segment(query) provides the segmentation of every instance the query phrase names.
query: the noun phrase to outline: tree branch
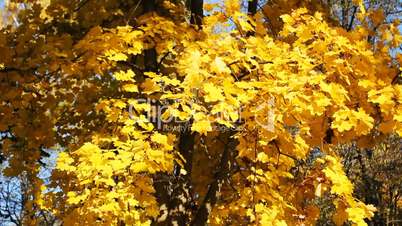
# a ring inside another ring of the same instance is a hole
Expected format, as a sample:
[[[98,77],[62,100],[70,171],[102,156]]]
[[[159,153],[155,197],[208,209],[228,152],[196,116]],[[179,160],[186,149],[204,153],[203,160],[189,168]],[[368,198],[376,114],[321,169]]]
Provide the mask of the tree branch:
[[[351,19],[347,28],[347,31],[350,31],[352,28],[356,13],[358,8],[357,6],[353,6],[353,11]]]
[[[229,168],[229,162],[230,150],[234,149],[236,145],[236,140],[231,136],[235,133],[232,130],[229,134],[228,141],[225,146],[219,163],[218,168],[214,176],[214,181],[208,186],[208,190],[205,196],[203,201],[198,209],[196,214],[191,224],[193,226],[203,226],[207,224],[208,217],[217,201],[217,197],[218,189],[223,182],[227,175]]]
[[[202,23],[203,15],[203,0],[190,0],[190,7],[191,15],[190,22],[192,25],[196,25],[200,27],[201,27]]]

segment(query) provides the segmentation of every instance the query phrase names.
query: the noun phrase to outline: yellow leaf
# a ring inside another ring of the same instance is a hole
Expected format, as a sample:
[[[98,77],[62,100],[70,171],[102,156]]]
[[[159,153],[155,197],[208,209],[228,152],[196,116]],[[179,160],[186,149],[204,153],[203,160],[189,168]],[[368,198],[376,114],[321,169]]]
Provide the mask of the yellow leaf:
[[[148,171],[149,166],[144,162],[135,162],[135,164],[134,162],[130,168],[133,172],[134,173],[138,173],[146,171]]]
[[[339,84],[333,83],[329,83],[329,84],[322,81],[320,84],[321,89],[329,94],[332,98],[335,103],[339,105],[343,105],[345,101],[349,99],[347,94],[349,93],[344,89],[344,87]]]
[[[144,93],[149,94],[153,93],[158,92],[161,90],[159,85],[157,85],[155,81],[151,79],[147,78],[141,85],[141,89],[142,88]]]
[[[166,135],[161,134],[157,132],[155,133],[151,136],[151,140],[156,143],[168,146],[169,145],[168,143],[168,139]]]
[[[194,131],[199,132],[201,134],[206,135],[208,131],[209,132],[212,131],[212,127],[209,121],[207,120],[200,120],[202,121],[197,121],[193,123],[191,130]]]
[[[72,164],[74,161],[74,159],[70,157],[71,156],[64,152],[61,152],[58,157],[57,164],[57,169],[65,171],[72,171],[72,173],[75,169],[75,168]]]
[[[332,116],[334,116],[334,120],[332,123],[332,128],[336,129],[340,132],[348,131],[352,129],[355,125],[357,122],[355,118],[353,117],[351,111],[347,110],[339,110]]]
[[[351,195],[353,191],[353,186],[349,179],[346,176],[343,170],[343,166],[337,158],[330,156],[326,156],[326,159],[328,163],[328,165],[323,171],[326,177],[329,178],[332,183],[331,192],[331,193],[341,195]]]
[[[125,102],[121,100],[116,100],[113,105],[118,108],[122,109],[126,107],[127,106]]]
[[[143,115],[140,115],[140,117],[138,121],[137,122],[139,126],[148,131],[152,131],[154,128],[153,124],[149,122],[147,118]]]
[[[385,113],[386,115],[391,113],[394,107],[395,103],[393,99],[394,97],[394,90],[391,85],[386,87],[380,90],[370,90],[368,93],[368,97],[370,102],[374,103],[379,104],[380,108],[381,108],[381,112]]]
[[[203,85],[204,89],[205,93],[206,91],[205,100],[207,102],[213,102],[217,101],[225,99],[224,98],[224,96],[222,94],[222,90],[218,87],[211,83],[207,83]]]
[[[332,128],[336,129],[340,132],[350,131],[351,129],[355,127],[355,133],[358,135],[365,135],[369,133],[373,127],[374,125],[374,119],[369,115],[361,108],[359,108],[358,111],[354,111],[349,109],[341,109],[334,113],[333,118],[334,116],[334,120],[332,123]]]
[[[263,163],[267,163],[269,160],[268,154],[267,156],[264,152],[260,152],[259,154],[258,152],[257,159]]]
[[[227,67],[225,62],[223,61],[221,57],[216,57],[213,63],[212,64],[212,70],[218,73],[229,73],[231,72],[229,68]]]
[[[127,55],[123,54],[125,53],[118,52],[114,50],[110,50],[106,51],[105,55],[107,59],[114,61],[126,61],[128,59]]]
[[[138,92],[138,88],[136,84],[126,84],[124,85],[123,86],[123,90],[129,92],[134,92],[134,93]]]
[[[113,74],[116,79],[116,80],[123,81],[133,81],[134,76],[135,76],[134,72],[130,69],[125,72],[126,71],[120,71]]]
[[[365,216],[365,210],[361,208],[347,208],[346,211],[348,215],[348,220],[352,221],[354,223],[358,226],[367,226],[367,224],[364,220]]]
[[[203,7],[204,7],[204,10],[208,11],[212,11],[216,6],[217,8],[217,4],[215,3],[205,3]]]
[[[187,171],[185,169],[181,168],[180,170],[180,174],[183,175],[187,175]]]

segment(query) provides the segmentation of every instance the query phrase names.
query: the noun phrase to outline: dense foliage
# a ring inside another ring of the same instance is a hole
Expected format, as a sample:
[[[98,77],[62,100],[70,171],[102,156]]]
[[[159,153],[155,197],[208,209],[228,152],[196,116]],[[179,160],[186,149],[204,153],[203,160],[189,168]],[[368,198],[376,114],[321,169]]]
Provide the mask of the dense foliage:
[[[402,87],[400,83],[401,54],[394,52],[402,43],[398,20],[394,20],[378,4],[355,0],[340,8],[325,1],[246,1],[247,10],[242,9],[240,0],[229,0],[207,4],[200,0],[184,1],[175,0],[25,1],[10,1],[2,13],[2,27],[0,31],[0,105],[1,157],[4,176],[23,178],[23,186],[19,185],[24,202],[18,207],[24,210],[20,218],[0,209],[0,213],[17,224],[30,225],[62,223],[69,225],[312,225],[325,219],[337,224],[367,225],[378,207],[382,212],[384,202],[367,198],[364,191],[354,188],[354,184],[372,184],[370,180],[389,182],[401,174],[379,175],[365,168],[364,160],[386,167],[377,160],[391,151],[386,139],[394,139],[392,151],[400,155],[400,137],[402,133]],[[40,176],[50,159],[57,164],[49,177]],[[397,211],[401,196],[393,194],[389,198]],[[359,160],[361,174],[356,174],[356,165],[344,167],[355,159]],[[372,160],[361,155],[369,150],[375,150]],[[401,191],[399,187],[387,188],[393,191]],[[323,208],[323,202],[330,210]]]

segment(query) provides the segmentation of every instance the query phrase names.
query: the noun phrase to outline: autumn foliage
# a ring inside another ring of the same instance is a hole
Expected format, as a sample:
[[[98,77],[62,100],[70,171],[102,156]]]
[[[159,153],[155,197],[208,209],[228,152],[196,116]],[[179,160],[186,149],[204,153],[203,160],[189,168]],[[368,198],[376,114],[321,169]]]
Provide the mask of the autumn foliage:
[[[249,10],[243,10],[239,0],[228,0],[210,4],[197,0],[190,1],[166,0],[126,1],[112,0],[90,1],[20,1],[10,1],[2,13],[2,27],[0,31],[0,115],[1,148],[0,157],[6,166],[2,172],[9,177],[25,175],[30,185],[24,190],[26,215],[22,221],[24,225],[43,224],[45,216],[51,216],[66,225],[314,225],[324,217],[318,202],[327,199],[334,209],[327,220],[337,224],[366,225],[374,215],[376,207],[355,197],[354,186],[345,173],[340,146],[352,144],[360,148],[372,148],[390,135],[402,136],[402,87],[400,83],[401,55],[393,50],[402,44],[397,20],[384,24],[382,11],[367,10],[363,0],[350,1],[355,8],[354,23],[345,29],[333,16],[324,1],[290,1],[274,0],[264,4],[255,0],[246,2]],[[39,175],[45,164],[43,159],[50,156],[56,164],[50,177],[45,180]]]

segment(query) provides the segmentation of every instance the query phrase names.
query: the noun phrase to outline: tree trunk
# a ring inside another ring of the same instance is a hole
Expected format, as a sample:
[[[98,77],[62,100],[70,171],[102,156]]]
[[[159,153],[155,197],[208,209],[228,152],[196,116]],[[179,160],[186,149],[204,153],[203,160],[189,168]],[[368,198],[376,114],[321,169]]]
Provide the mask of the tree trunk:
[[[156,72],[157,70],[157,54],[155,48],[151,48],[144,51],[144,63],[145,71],[149,71]],[[154,12],[156,9],[156,0],[146,0],[144,1],[143,2],[143,12],[144,14]]]
[[[195,134],[191,132],[191,122],[178,125],[182,127],[179,137],[179,143],[178,145],[179,151],[185,161],[183,167],[176,163],[174,169],[173,176],[165,175],[166,182],[159,182],[155,186],[156,192],[159,197],[158,200],[161,205],[165,204],[167,208],[167,215],[165,219],[161,219],[160,222],[154,222],[154,225],[177,225],[182,226],[189,225],[194,209],[195,205],[193,201],[192,182],[191,178],[193,153],[195,141]],[[196,25],[201,29],[203,14],[203,0],[191,0],[188,5],[189,9],[191,12],[191,18],[190,20],[191,24]],[[182,174],[183,169],[187,172]]]
[[[248,14],[251,15],[255,15],[257,11],[258,1],[259,0],[250,0],[252,1],[248,1]]]
[[[203,0],[189,0],[190,2],[190,6],[191,16],[190,23],[194,25],[200,26],[202,25],[203,11]]]
[[[175,222],[178,225],[188,225],[191,219],[193,212],[193,208],[195,205],[193,201],[192,180],[191,176],[192,170],[192,163],[195,138],[195,134],[191,132],[191,122],[181,124],[179,143],[179,151],[185,161],[184,166],[185,174],[181,173],[181,166],[176,163],[174,173],[174,181],[172,184],[172,192],[168,206],[169,215],[167,220],[171,223]],[[201,28],[203,15],[203,0],[190,0],[190,4],[188,5],[191,15],[190,23]]]
[[[208,190],[202,202],[199,207],[195,216],[191,224],[193,226],[205,226],[207,222],[209,216],[213,208],[217,202],[218,189],[224,182],[228,175],[230,169],[229,167],[229,163],[231,156],[235,150],[237,145],[237,141],[231,136],[234,135],[235,131],[230,131],[227,138],[227,141],[220,159],[217,169],[216,173],[215,173],[213,182],[208,186]]]
[[[255,15],[257,11],[258,1],[259,0],[250,0],[252,1],[248,1],[248,15],[251,17]],[[256,32],[250,31],[245,35],[249,36],[252,36],[256,34],[254,33]],[[250,21],[249,22],[251,25]]]

